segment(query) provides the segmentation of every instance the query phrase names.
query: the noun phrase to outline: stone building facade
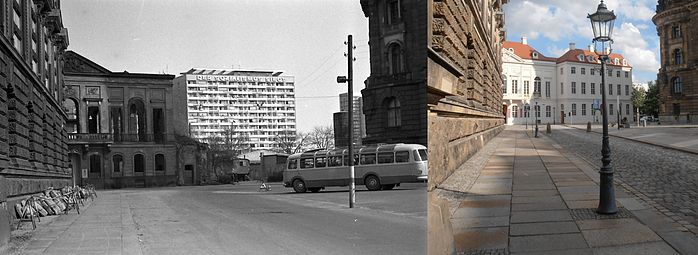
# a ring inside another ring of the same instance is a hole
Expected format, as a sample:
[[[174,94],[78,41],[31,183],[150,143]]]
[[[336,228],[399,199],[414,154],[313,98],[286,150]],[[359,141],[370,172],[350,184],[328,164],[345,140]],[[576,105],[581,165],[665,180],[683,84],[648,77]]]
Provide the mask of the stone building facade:
[[[488,141],[503,129],[504,119],[502,107],[502,71],[501,46],[505,38],[502,6],[507,0],[487,1],[452,1],[430,0],[428,7],[428,44],[427,48],[428,84],[429,153],[440,160],[429,160],[429,189],[431,190],[445,179]]]
[[[38,192],[50,187],[62,187],[71,184],[66,139],[67,134],[63,129],[66,117],[60,103],[63,99],[62,54],[68,45],[68,33],[62,22],[60,4],[59,0],[2,0],[0,4],[0,251],[7,243],[10,228],[9,219],[15,215],[8,210],[25,195]]]
[[[426,97],[426,26],[427,22],[426,11],[427,0],[360,0],[364,15],[369,18],[370,75],[365,82],[366,88],[362,90],[363,102],[366,126],[366,136],[363,140],[363,144],[382,143],[406,143],[427,144]]]
[[[197,143],[186,143],[186,134],[177,134],[172,124],[174,119],[173,81],[174,75],[119,72],[112,72],[82,56],[69,50],[65,55],[65,95],[63,106],[68,115],[66,126],[72,171],[76,184],[83,185],[87,183],[93,184],[98,188],[170,186],[178,184],[190,185],[195,183],[197,166]]]
[[[502,68],[501,47],[505,38],[503,6],[508,0],[474,1],[470,0],[462,1],[428,0],[427,9],[427,33],[426,58],[427,66],[428,144],[429,156],[428,215],[428,254],[453,254],[454,250],[448,203],[438,196],[435,189],[457,169],[489,141],[504,129],[505,120],[502,103]]]
[[[656,26],[660,41],[661,66],[657,76],[657,83],[659,90],[659,99],[660,103],[659,114],[660,122],[677,123],[696,123],[698,119],[698,50],[694,50],[698,45],[698,28],[694,22],[698,17],[698,2],[689,0],[659,0],[656,14],[652,20]]]

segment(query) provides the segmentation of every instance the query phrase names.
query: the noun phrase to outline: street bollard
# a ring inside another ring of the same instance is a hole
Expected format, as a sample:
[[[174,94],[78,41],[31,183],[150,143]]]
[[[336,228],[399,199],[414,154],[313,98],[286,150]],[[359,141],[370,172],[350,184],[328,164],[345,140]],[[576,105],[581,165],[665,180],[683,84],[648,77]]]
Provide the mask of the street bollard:
[[[588,122],[587,125],[586,132],[591,132],[591,122]]]
[[[551,132],[551,128],[550,123],[547,123],[546,128],[546,134],[550,134]]]

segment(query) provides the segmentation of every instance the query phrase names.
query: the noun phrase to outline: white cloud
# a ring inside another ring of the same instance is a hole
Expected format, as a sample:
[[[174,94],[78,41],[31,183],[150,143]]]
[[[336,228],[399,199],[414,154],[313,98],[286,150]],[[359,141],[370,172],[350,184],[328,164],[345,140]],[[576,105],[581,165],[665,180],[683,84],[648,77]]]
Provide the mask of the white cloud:
[[[558,58],[564,54],[566,51],[567,53],[568,48],[559,48],[555,46],[550,46],[546,48],[547,52],[551,53],[549,54],[551,55],[545,55],[548,57],[553,57]]]
[[[624,55],[635,69],[639,69],[641,71],[656,72],[660,66],[657,56],[656,51],[651,50],[646,40],[645,40],[637,27],[631,23],[626,22],[626,23],[621,24],[620,29],[614,30],[614,46],[618,52]]]
[[[510,2],[504,6],[507,22],[507,30],[514,36],[527,36],[535,40],[540,36],[556,41],[573,36],[580,36],[584,38],[589,38],[593,36],[587,15],[596,11],[599,0],[541,0],[533,1],[525,0]],[[606,2],[607,7],[612,10],[621,18],[632,21],[637,21],[644,30],[649,25],[653,25],[650,20],[654,14],[654,6],[657,0],[616,0]]]

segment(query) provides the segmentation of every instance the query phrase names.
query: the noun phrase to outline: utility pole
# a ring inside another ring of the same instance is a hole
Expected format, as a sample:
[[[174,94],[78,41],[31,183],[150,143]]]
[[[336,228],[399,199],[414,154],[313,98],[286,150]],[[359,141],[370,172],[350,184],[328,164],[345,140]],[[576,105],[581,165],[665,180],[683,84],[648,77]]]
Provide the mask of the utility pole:
[[[345,43],[347,46],[347,52],[345,55],[348,61],[348,76],[337,76],[337,83],[348,83],[348,90],[347,97],[349,114],[348,115],[348,153],[347,157],[349,157],[348,162],[350,178],[349,208],[353,208],[355,203],[355,175],[354,162],[353,129],[353,112],[354,114],[353,105],[353,61],[355,60],[353,56],[353,51],[355,48],[352,41],[352,35],[348,35],[347,41]]]

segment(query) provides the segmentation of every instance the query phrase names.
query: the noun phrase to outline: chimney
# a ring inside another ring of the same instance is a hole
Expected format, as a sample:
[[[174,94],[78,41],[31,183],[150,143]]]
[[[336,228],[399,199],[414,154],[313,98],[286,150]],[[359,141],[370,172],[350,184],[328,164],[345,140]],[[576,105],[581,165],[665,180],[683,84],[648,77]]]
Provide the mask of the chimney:
[[[523,36],[525,37],[521,37],[521,43],[527,45],[527,37]]]
[[[594,45],[592,44],[591,43],[588,47],[588,48],[590,52],[594,52]]]
[[[576,48],[575,43],[569,43],[569,50],[575,50]]]

